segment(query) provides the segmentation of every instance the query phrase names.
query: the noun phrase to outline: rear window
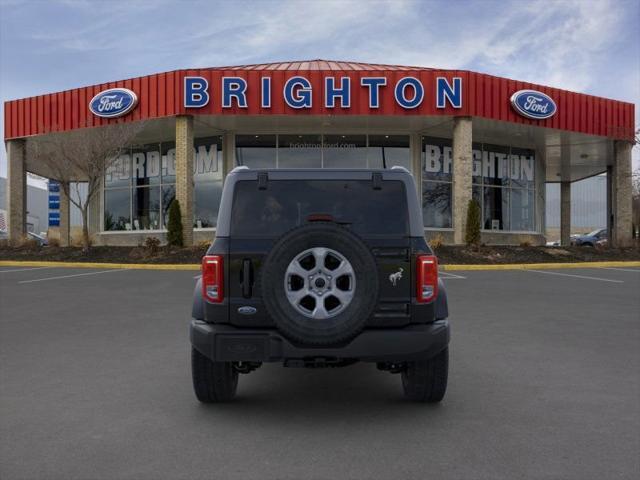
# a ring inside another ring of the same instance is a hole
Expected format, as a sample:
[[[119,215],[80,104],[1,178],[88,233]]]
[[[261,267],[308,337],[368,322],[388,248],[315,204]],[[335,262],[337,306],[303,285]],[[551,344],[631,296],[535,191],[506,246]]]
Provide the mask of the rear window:
[[[269,180],[265,190],[258,189],[257,181],[239,181],[235,187],[231,226],[231,234],[235,236],[278,236],[292,228],[305,224],[312,218],[320,219],[329,218],[338,223],[343,224],[362,235],[408,235],[408,214],[406,194],[403,181],[382,181],[382,189],[374,190],[371,181],[359,180]]]

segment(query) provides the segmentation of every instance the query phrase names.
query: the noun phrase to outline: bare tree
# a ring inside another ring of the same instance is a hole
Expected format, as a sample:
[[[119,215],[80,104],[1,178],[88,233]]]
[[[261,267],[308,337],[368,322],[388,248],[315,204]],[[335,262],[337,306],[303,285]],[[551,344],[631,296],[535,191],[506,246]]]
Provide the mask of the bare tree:
[[[50,177],[60,182],[64,193],[72,204],[80,210],[82,217],[82,241],[84,251],[88,250],[90,246],[88,226],[88,216],[89,206],[99,193],[102,178],[107,170],[116,162],[118,157],[134,142],[136,137],[143,127],[142,121],[124,124],[116,124],[61,133],[53,133],[43,137],[30,139],[27,143],[27,155],[29,159],[45,166],[49,173]],[[83,198],[79,193],[78,182],[87,182],[87,195]],[[70,191],[72,182],[75,186],[75,195]]]

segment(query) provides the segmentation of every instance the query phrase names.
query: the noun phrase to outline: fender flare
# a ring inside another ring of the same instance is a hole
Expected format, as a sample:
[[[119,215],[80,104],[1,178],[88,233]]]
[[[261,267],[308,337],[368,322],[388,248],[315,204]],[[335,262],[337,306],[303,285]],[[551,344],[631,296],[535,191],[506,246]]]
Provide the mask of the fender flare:
[[[438,294],[436,298],[435,311],[435,320],[442,320],[448,318],[448,306],[446,290],[443,282],[441,278],[438,278]]]
[[[192,312],[192,318],[199,320],[204,320],[204,301],[202,297],[202,279],[198,278],[195,286],[193,295]]]

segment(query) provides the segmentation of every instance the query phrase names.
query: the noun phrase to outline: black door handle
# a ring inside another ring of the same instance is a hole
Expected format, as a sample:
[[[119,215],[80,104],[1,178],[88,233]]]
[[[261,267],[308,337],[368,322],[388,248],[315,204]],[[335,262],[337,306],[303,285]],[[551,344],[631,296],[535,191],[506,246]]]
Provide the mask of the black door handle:
[[[243,259],[242,282],[242,294],[244,298],[251,298],[251,288],[253,279],[252,276],[252,267],[250,259]]]

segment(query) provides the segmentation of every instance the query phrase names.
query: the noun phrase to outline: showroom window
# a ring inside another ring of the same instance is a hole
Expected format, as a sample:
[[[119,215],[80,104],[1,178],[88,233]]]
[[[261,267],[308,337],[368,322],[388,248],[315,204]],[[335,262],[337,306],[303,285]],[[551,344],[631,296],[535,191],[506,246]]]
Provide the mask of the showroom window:
[[[452,152],[450,140],[427,137],[423,137],[422,142],[423,146],[422,165],[422,196],[423,220],[425,228],[452,228]]]
[[[114,163],[107,169],[105,176],[104,203],[104,231],[160,230],[166,228],[169,207],[175,196],[175,142],[166,142],[132,147],[118,157]],[[196,139],[194,143],[194,228],[215,228],[222,189],[222,138],[218,136]]]
[[[238,165],[246,165],[256,169],[263,168],[276,168],[277,164],[276,146],[277,142],[276,135],[236,135],[236,161]]]
[[[194,228],[214,228],[217,223],[217,218],[222,192],[223,179],[222,172],[222,136],[214,136],[195,140],[194,175]]]
[[[387,168],[396,165],[404,166],[411,171],[409,136],[403,135],[328,134],[324,135],[316,134],[279,134],[277,135],[236,135],[236,158],[238,165],[245,165],[251,168]]]
[[[536,230],[535,217],[535,150],[487,144],[473,143],[472,195],[482,207],[482,230],[520,231],[532,232]],[[452,202],[452,175],[453,167],[451,139],[423,137],[423,177],[422,181],[423,201],[423,219],[426,228],[451,228],[452,222],[451,212]]]

